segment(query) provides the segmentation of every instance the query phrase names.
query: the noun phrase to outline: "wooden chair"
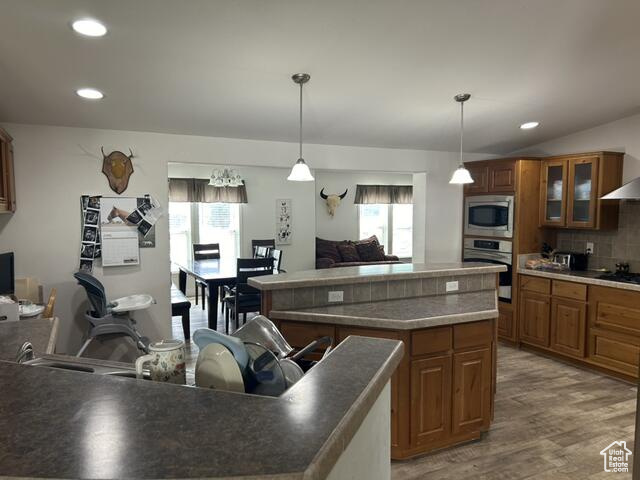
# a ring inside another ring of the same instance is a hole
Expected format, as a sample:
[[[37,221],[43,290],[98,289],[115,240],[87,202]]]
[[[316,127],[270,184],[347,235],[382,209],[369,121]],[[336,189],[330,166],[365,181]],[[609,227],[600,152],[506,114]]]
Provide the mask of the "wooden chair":
[[[181,316],[184,336],[186,342],[190,341],[190,313],[191,303],[188,299],[175,285],[171,284],[171,298],[172,316]]]
[[[257,247],[260,247],[275,248],[275,239],[265,239],[263,240],[252,240],[251,242],[252,250],[254,258],[258,258],[260,257],[256,257],[256,253]],[[267,257],[263,257],[261,258],[265,258]]]
[[[199,260],[220,259],[220,248],[219,243],[213,243],[209,244],[193,244],[193,252],[194,260]],[[195,303],[198,304],[198,287],[200,287],[202,299],[202,309],[205,310],[206,299],[205,292],[207,287],[206,283],[196,280],[194,281],[195,289]],[[213,307],[217,309],[217,306]]]
[[[236,330],[239,325],[239,315],[243,313],[243,321],[246,322],[246,314],[252,312],[256,312],[260,311],[261,305],[261,296],[260,291],[249,285],[247,280],[251,277],[266,275],[271,275],[273,272],[273,258],[255,258],[245,259],[239,258],[237,261],[237,280],[232,295],[225,297],[224,301],[227,305],[225,316],[225,323],[227,334],[229,331],[229,323],[230,315],[234,320]]]
[[[52,288],[48,299],[47,304],[42,314],[43,319],[44,318],[53,318],[54,314],[54,310],[57,292],[56,288]]]

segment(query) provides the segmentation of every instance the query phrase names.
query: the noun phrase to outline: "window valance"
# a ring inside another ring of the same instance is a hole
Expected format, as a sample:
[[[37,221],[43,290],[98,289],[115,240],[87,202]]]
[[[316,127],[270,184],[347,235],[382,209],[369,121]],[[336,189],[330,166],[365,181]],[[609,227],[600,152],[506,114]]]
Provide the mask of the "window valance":
[[[357,184],[354,204],[409,204],[413,203],[412,198],[412,185],[361,185]]]
[[[219,187],[209,186],[209,179],[179,178],[169,178],[169,201],[174,202],[209,203],[248,203],[247,197],[246,186],[244,185],[237,187]]]

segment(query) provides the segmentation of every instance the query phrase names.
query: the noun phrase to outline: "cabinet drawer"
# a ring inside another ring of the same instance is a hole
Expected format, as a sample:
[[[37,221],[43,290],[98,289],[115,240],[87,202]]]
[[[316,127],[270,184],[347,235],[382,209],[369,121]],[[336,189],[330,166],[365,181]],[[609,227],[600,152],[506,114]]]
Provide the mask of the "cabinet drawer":
[[[562,281],[558,280],[553,280],[552,287],[552,292],[553,296],[563,297],[582,301],[586,301],[587,297],[587,285],[573,282]]]
[[[314,340],[324,336],[329,336],[335,339],[335,328],[331,325],[322,325],[310,323],[294,323],[282,321],[280,327],[280,331],[290,345],[295,348],[301,348],[306,346]]]
[[[520,275],[520,288],[524,291],[528,291],[545,294],[549,294],[551,290],[551,281],[548,279],[525,275]]]
[[[638,377],[638,364],[640,357],[640,346],[635,342],[631,342],[624,336],[596,329],[591,329],[589,337],[589,358],[600,366],[607,367],[631,376]]]
[[[442,352],[450,350],[452,346],[452,327],[439,327],[411,333],[411,355],[416,356]]]
[[[455,350],[471,347],[487,345],[491,343],[494,337],[493,326],[493,322],[489,320],[484,321],[455,325],[453,326],[453,345]]]

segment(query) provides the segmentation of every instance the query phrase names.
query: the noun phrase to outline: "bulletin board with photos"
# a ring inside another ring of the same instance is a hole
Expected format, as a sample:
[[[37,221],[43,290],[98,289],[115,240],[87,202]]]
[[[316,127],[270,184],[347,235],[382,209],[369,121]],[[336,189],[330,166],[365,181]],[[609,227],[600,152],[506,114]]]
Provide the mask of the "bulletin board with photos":
[[[139,263],[138,248],[155,248],[155,223],[163,212],[158,202],[148,194],[142,197],[114,197],[83,195],[81,199],[82,226],[81,233],[80,264],[80,271],[92,272],[95,259],[103,259],[103,266],[128,265],[135,265]]]

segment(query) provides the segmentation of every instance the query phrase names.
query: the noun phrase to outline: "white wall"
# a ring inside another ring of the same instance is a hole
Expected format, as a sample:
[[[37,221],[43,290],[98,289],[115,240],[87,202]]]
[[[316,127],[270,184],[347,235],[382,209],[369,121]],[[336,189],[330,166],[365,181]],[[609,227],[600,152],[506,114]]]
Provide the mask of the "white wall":
[[[113,195],[101,170],[100,148],[127,150],[130,146],[136,155],[133,174],[126,195],[153,194],[165,205],[167,201],[167,164],[171,162],[249,165],[289,168],[297,157],[297,145],[291,143],[47,126],[12,124],[3,124],[4,128],[14,137],[17,213],[0,217],[0,251],[14,251],[16,255],[16,272],[18,276],[36,276],[43,282],[46,288],[58,287],[56,313],[62,319],[58,351],[74,352],[78,348],[85,325],[81,316],[85,295],[71,278],[78,265],[80,217],[79,198],[82,194]],[[460,254],[462,187],[448,185],[449,176],[457,164],[457,153],[411,150],[321,145],[305,145],[304,154],[309,165],[319,169],[412,172],[427,172],[425,258],[434,261],[458,259]],[[155,296],[158,303],[145,313],[137,315],[142,332],[153,339],[170,336],[168,226],[166,215],[157,223],[156,248],[142,250],[140,267],[111,268],[104,272],[99,267],[95,270],[111,297],[138,292],[147,292]]]
[[[304,270],[314,268],[315,233],[314,186],[313,182],[290,182],[286,180],[290,169],[280,168],[244,166],[233,166],[245,181],[247,191],[248,203],[240,205],[241,215],[241,254],[246,257],[252,256],[251,240],[275,238],[275,209],[276,199],[287,198],[292,199],[292,237],[291,244],[278,246],[283,252],[282,267],[288,271]],[[209,178],[213,169],[223,167],[219,165],[181,164],[171,163],[167,166],[169,177],[178,178]]]
[[[555,155],[605,150],[625,152],[623,175],[623,183],[640,176],[640,114],[638,114],[569,135],[526,148],[517,152],[518,154]]]
[[[318,237],[333,240],[358,240],[358,208],[354,203],[357,184],[412,185],[412,174],[370,172],[344,172],[315,170],[315,203],[316,233]],[[341,194],[348,188],[347,196],[342,200],[333,217],[328,214],[326,203],[319,195],[323,187],[326,194]]]
[[[426,225],[427,215],[427,174],[423,173],[416,173],[412,175],[413,195],[413,242],[412,240],[413,252],[412,261],[415,263],[421,263],[425,262],[426,249],[427,223]]]

